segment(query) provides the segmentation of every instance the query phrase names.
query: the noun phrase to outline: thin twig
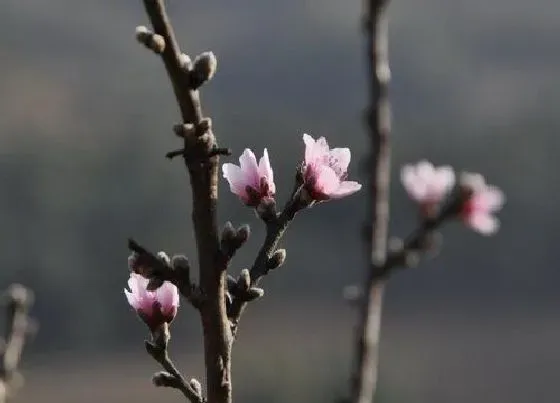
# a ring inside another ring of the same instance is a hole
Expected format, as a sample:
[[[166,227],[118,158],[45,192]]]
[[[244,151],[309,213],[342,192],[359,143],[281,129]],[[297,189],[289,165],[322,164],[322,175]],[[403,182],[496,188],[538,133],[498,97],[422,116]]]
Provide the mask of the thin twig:
[[[370,108],[368,112],[368,121],[371,139],[371,173],[370,194],[372,231],[367,240],[368,247],[371,252],[371,261],[365,281],[365,295],[361,302],[360,315],[356,336],[355,368],[352,375],[351,403],[372,403],[375,395],[378,376],[378,355],[384,280],[379,275],[379,268],[384,266],[386,260],[387,238],[389,215],[390,145],[391,116],[388,89],[390,74],[388,58],[388,41],[387,0],[366,0],[365,27],[370,84]]]
[[[181,391],[185,397],[193,403],[204,403],[204,400],[199,391],[196,390],[187,382],[171,360],[168,354],[167,348],[160,348],[156,345],[146,341],[146,349],[151,356],[159,363],[166,372],[170,379],[167,382],[155,383],[159,386],[173,387]]]
[[[206,72],[210,78],[214,71],[201,69],[197,73],[196,82],[191,81],[191,71],[181,52],[165,9],[164,0],[142,0],[155,34],[163,36],[165,44],[161,56],[173,88],[185,128],[191,123],[195,127],[204,127],[204,135],[194,136],[184,135],[184,147],[188,154],[196,158],[185,158],[185,163],[190,175],[193,204],[192,216],[198,253],[201,289],[205,296],[205,302],[200,310],[203,327],[208,403],[231,403],[231,335],[226,310],[225,298],[226,290],[226,268],[215,265],[219,252],[219,243],[217,219],[218,177],[219,155],[211,155],[211,151],[217,147],[216,140],[208,119],[204,119],[197,87],[201,84],[199,73]],[[210,57],[203,59],[209,62]]]
[[[6,300],[6,321],[5,336],[0,353],[0,403],[6,402],[15,392],[19,375],[18,369],[26,339],[30,332],[35,327],[28,315],[34,299],[32,291],[19,284],[13,284],[6,292],[4,296]]]
[[[286,203],[281,213],[273,218],[265,222],[266,226],[266,234],[262,245],[249,272],[250,276],[250,286],[253,287],[258,285],[263,277],[269,272],[268,263],[275,251],[286,230],[298,211],[303,208],[302,201],[299,195],[301,190],[301,185],[296,177],[296,185],[289,199]],[[235,296],[228,310],[228,315],[231,321],[233,338],[235,338],[237,333],[239,321],[248,301]]]

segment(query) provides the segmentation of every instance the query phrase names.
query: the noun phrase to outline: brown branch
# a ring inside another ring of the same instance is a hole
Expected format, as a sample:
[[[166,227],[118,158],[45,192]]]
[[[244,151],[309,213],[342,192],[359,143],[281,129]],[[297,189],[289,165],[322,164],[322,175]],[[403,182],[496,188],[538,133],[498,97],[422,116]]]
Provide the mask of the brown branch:
[[[18,369],[26,339],[30,332],[34,330],[34,323],[30,320],[28,315],[33,302],[33,295],[32,291],[19,284],[13,284],[5,293],[4,297],[6,300],[7,315],[4,341],[0,353],[0,403],[6,402],[15,393],[19,376]]]
[[[351,391],[351,403],[371,403],[375,395],[378,375],[378,356],[382,303],[384,284],[383,277],[379,275],[379,268],[385,266],[386,257],[389,214],[390,147],[391,116],[388,89],[390,74],[388,58],[388,43],[387,0],[367,0],[365,26],[370,83],[370,108],[368,112],[368,121],[371,139],[371,161],[372,167],[370,189],[371,220],[372,228],[371,234],[366,238],[371,260],[366,278],[365,295],[361,301],[359,321],[356,336],[355,366],[352,374]]]
[[[217,147],[216,140],[208,120],[203,118],[198,88],[204,80],[210,79],[215,70],[215,59],[211,53],[206,53],[197,58],[193,67],[188,57],[182,54],[174,34],[162,0],[142,0],[155,34],[163,38],[165,46],[160,54],[167,72],[182,116],[184,126],[204,127],[204,135],[189,135],[188,130],[184,132],[185,163],[190,175],[193,203],[192,215],[198,252],[200,276],[200,286],[205,298],[200,310],[203,327],[208,403],[227,403],[231,401],[231,335],[226,312],[225,300],[226,278],[225,267],[216,264],[219,253],[219,240],[216,214],[218,193],[218,155],[211,155],[211,151]]]

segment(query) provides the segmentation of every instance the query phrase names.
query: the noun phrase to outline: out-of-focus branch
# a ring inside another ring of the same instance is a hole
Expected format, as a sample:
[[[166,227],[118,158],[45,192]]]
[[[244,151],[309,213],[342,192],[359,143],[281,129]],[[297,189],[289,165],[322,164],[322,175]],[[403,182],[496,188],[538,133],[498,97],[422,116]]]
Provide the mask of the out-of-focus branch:
[[[21,285],[17,284],[13,284],[4,294],[4,298],[6,306],[6,324],[4,340],[0,350],[0,403],[5,403],[15,392],[21,381],[18,370],[23,350],[27,337],[35,328],[35,323],[29,319],[29,311],[33,303],[34,297],[32,291]]]
[[[199,55],[192,63],[189,57],[181,52],[165,9],[164,0],[143,0],[145,10],[149,17],[154,33],[150,32],[144,27],[137,28],[137,39],[161,57],[172,85],[182,117],[183,123],[175,126],[175,133],[184,139],[184,148],[181,152],[190,175],[193,203],[192,215],[198,252],[200,279],[200,288],[205,297],[200,309],[203,327],[207,386],[207,398],[210,403],[227,403],[231,401],[231,333],[227,316],[225,300],[226,290],[226,268],[216,263],[219,258],[220,250],[217,221],[218,175],[219,154],[216,139],[212,131],[211,121],[203,116],[198,89],[204,82],[212,78],[216,70],[216,59],[210,51]]]
[[[368,112],[368,123],[371,141],[370,208],[371,232],[366,240],[371,260],[365,281],[365,295],[361,300],[359,321],[356,333],[355,365],[353,370],[351,386],[351,403],[371,403],[375,394],[378,376],[378,357],[382,304],[384,285],[383,277],[379,275],[380,268],[384,267],[386,259],[389,213],[390,149],[391,116],[388,87],[390,79],[390,73],[388,57],[388,32],[387,9],[388,0],[366,0],[366,7],[364,25],[366,37],[369,74],[370,106]]]

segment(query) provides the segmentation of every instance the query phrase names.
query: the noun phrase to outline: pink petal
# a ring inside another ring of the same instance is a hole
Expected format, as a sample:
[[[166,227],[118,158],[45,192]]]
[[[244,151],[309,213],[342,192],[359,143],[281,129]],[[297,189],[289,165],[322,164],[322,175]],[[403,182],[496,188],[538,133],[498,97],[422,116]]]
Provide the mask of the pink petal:
[[[354,193],[358,191],[362,188],[362,185],[357,182],[351,181],[345,181],[340,184],[340,185],[330,196],[334,199],[338,199],[349,195]]]
[[[229,182],[231,192],[241,197],[242,197],[246,194],[246,190],[247,182],[243,172],[240,167],[234,164],[230,163],[225,163],[222,167],[223,177]]]
[[[139,302],[135,295],[132,292],[128,291],[125,287],[124,292],[128,302],[132,308],[137,309],[139,308]]]
[[[266,147],[263,153],[263,157],[260,159],[258,169],[260,177],[266,178],[269,186],[269,190],[273,195],[275,192],[275,188],[273,171],[270,162],[268,153]]]
[[[489,214],[481,213],[475,213],[470,215],[467,219],[467,224],[472,228],[478,232],[484,235],[491,235],[495,233],[499,228],[499,222],[496,218]]]
[[[422,160],[417,164],[416,169],[417,180],[421,180],[425,183],[432,183],[434,178],[435,172],[434,166],[429,162],[425,160]]]
[[[310,142],[309,153],[306,147],[306,155],[305,162],[309,164],[314,164],[317,160],[322,160],[329,155],[329,148],[326,138],[322,137],[318,139],[312,144]]]
[[[305,146],[305,163],[310,164],[313,160],[313,153],[315,142],[315,140],[309,135],[305,133],[303,135],[303,139]]]
[[[239,159],[240,165],[241,170],[247,184],[248,185],[258,189],[259,181],[259,173],[257,161],[255,155],[251,150],[247,148],[242,154]]]
[[[178,307],[179,303],[179,296],[178,291],[176,286],[166,280],[155,292],[157,301],[160,303],[162,310],[165,314],[170,314],[174,309]]]
[[[406,191],[412,199],[416,201],[421,202],[425,199],[428,189],[426,183],[418,178],[415,166],[411,165],[405,165],[401,170],[401,181]]]
[[[500,209],[503,205],[505,201],[505,196],[503,192],[498,188],[494,186],[488,186],[485,192],[482,193],[480,197],[481,197],[489,211],[495,211]]]
[[[351,159],[351,153],[349,148],[335,148],[330,151],[330,155],[331,159],[336,161],[336,166],[341,172],[346,173]]]
[[[435,173],[434,184],[441,192],[443,194],[450,190],[454,186],[455,182],[455,175],[453,169],[449,166],[443,166],[436,168]]]
[[[128,285],[130,289],[130,292],[125,289],[125,294],[129,303],[134,308],[149,314],[151,313],[152,305],[154,299],[153,294],[147,291],[148,280],[140,275],[135,273],[131,273],[128,281]]]
[[[339,177],[333,169],[328,166],[322,165],[316,167],[316,171],[315,184],[314,189],[319,193],[329,196],[338,189],[340,185],[340,181]]]
[[[460,184],[471,189],[475,192],[483,189],[487,186],[484,178],[481,174],[473,173],[463,172],[460,177]]]

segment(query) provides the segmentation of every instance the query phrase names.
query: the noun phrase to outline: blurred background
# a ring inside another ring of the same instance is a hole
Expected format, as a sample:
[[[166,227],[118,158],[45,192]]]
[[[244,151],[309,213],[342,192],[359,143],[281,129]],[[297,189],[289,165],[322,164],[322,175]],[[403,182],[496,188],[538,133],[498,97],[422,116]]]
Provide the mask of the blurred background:
[[[444,229],[444,247],[439,257],[393,277],[387,289],[382,332],[380,403],[554,402],[560,399],[558,381],[560,327],[556,238],[560,230],[558,176],[560,80],[560,2],[551,0],[426,0],[392,2],[391,15],[392,100],[394,105],[393,168],[391,234],[405,236],[415,225],[415,211],[398,181],[399,166],[422,158],[483,174],[507,194],[500,233],[487,239],[452,223]],[[122,292],[128,276],[126,239],[131,235],[154,250],[188,254],[196,262],[190,216],[190,189],[182,162],[164,160],[164,154],[180,145],[170,129],[179,116],[161,61],[134,41],[134,27],[148,23],[140,1],[4,0],[0,7],[0,256],[2,288],[17,280],[34,289],[40,331],[25,352],[23,368],[27,382],[17,402],[176,402],[182,398],[176,391],[154,389],[149,377],[160,368],[142,350],[147,331],[128,306]],[[367,95],[360,1],[314,0],[273,2],[168,0],[169,12],[184,51],[192,56],[209,49],[218,56],[218,73],[202,92],[205,111],[212,119],[221,145],[234,149],[233,162],[245,147],[270,150],[280,202],[289,194],[296,165],[303,156],[302,132],[327,137],[332,146],[349,146],[353,153],[351,176],[364,180],[363,160],[368,142],[362,121]],[[265,278],[266,297],[251,306],[244,317],[234,353],[234,398],[240,402],[330,402],[347,392],[355,312],[341,299],[343,286],[361,281],[365,260],[359,233],[366,208],[365,191],[341,201],[324,204],[299,215],[282,243],[289,253],[285,267]],[[201,331],[195,311],[185,304],[173,326],[172,354],[186,376],[202,378]],[[232,274],[249,265],[263,238],[262,224],[229,191],[221,179],[220,222],[250,223],[253,233],[248,245],[234,258]]]

